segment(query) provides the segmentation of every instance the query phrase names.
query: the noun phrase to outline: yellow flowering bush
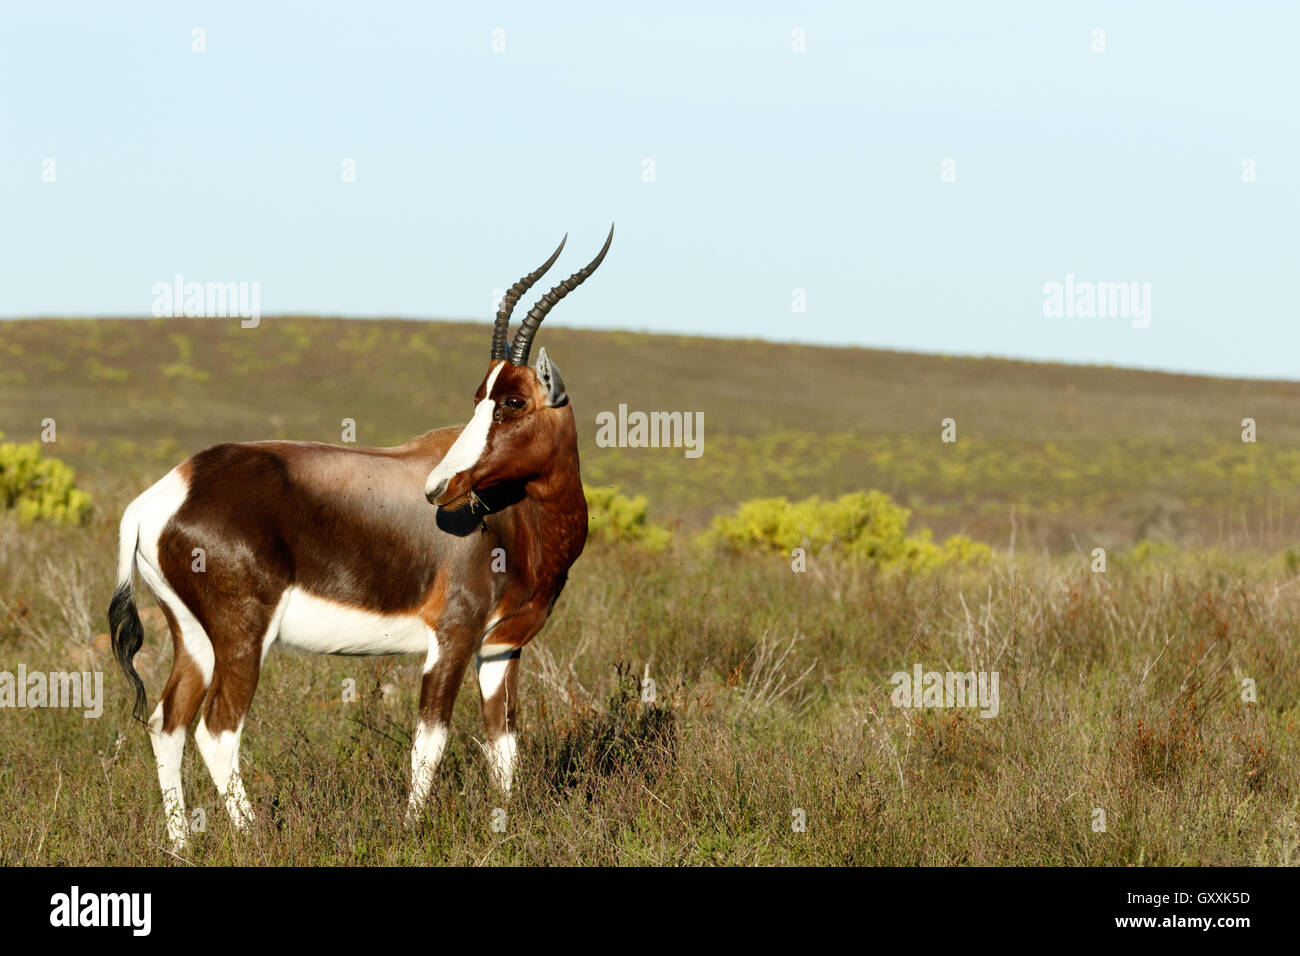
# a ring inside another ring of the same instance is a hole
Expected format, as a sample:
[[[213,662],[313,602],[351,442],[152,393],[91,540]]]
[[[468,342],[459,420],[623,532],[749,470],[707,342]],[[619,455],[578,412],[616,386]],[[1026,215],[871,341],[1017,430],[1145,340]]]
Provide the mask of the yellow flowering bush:
[[[910,511],[894,502],[886,493],[877,491],[848,493],[830,501],[815,496],[794,503],[783,497],[755,499],[742,503],[732,515],[718,515],[702,538],[704,543],[740,551],[747,550],[789,554],[794,548],[805,547],[815,554],[825,550],[884,568],[926,569],[952,565],[986,564],[992,557],[989,547],[959,535],[935,545],[927,529],[910,538],[907,533]]]
[[[87,493],[76,488],[73,469],[57,459],[43,457],[40,442],[34,441],[27,444],[0,442],[0,507],[15,511],[19,522],[47,521],[55,524],[72,526],[84,524],[91,514],[91,499]]]
[[[672,539],[672,531],[649,522],[647,512],[647,498],[643,495],[629,497],[620,493],[615,487],[595,486],[584,486],[589,518],[589,535],[592,540],[637,545],[651,551],[662,551]]]

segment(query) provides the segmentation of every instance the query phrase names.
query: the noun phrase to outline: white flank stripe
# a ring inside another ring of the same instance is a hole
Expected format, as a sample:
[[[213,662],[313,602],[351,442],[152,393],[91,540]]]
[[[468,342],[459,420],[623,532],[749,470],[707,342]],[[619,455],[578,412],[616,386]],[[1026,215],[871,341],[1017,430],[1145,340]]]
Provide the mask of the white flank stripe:
[[[412,653],[428,653],[437,642],[433,632],[418,615],[385,615],[341,604],[311,594],[294,585],[286,591],[287,600],[278,626],[278,640],[290,648],[314,653],[358,655],[382,655]]]

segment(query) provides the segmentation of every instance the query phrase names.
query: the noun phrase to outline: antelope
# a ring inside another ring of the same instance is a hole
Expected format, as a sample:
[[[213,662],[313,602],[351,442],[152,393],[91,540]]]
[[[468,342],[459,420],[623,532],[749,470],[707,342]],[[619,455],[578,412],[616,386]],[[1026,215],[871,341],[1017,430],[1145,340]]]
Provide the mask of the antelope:
[[[521,651],[544,626],[586,541],[588,516],[580,475],[575,418],[561,373],[542,347],[534,369],[528,363],[533,338],[550,309],[597,270],[612,242],[613,226],[596,259],[540,297],[506,347],[513,306],[558,259],[568,235],[545,262],[506,291],[495,317],[489,367],[474,396],[475,408],[466,426],[431,430],[393,448],[354,448],[308,442],[262,441],[216,445],[185,460],[126,507],[121,523],[116,585],[108,615],[114,655],[134,690],[133,718],[145,725],[155,757],[169,840],[176,847],[187,843],[181,766],[187,730],[203,705],[194,740],[235,828],[244,830],[255,818],[239,770],[239,741],[263,663],[273,645],[332,655],[425,654],[406,819],[413,821],[424,805],[447,741],[452,710],[469,660],[475,658],[491,782],[508,795],[516,766],[516,692]],[[157,706],[146,721],[146,690],[132,663],[145,638],[132,593],[135,570],[158,601],[169,628],[174,652],[171,671]]]

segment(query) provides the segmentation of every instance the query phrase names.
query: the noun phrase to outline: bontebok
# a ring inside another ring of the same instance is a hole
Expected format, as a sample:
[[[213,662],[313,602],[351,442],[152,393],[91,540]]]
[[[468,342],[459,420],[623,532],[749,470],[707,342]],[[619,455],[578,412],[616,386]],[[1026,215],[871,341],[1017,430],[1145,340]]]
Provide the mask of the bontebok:
[[[170,629],[175,657],[162,697],[146,723],[156,759],[170,839],[183,845],[186,831],[180,769],[187,729],[202,706],[194,739],[235,826],[251,823],[252,809],[239,774],[239,739],[266,654],[276,642],[319,653],[352,655],[425,654],[418,726],[414,740],[408,816],[422,808],[446,742],[453,705],[469,659],[475,658],[487,733],[489,767],[495,783],[508,792],[515,764],[516,684],[521,649],[542,629],[587,538],[587,513],[580,476],[574,414],[560,372],[542,348],[535,369],[527,365],[534,336],[549,310],[597,269],[612,242],[613,228],[596,259],[541,297],[508,345],[508,325],[515,303],[556,261],[565,242],[540,267],[509,288],[496,315],[489,366],[475,396],[475,411],[466,426],[435,429],[394,448],[360,449],[301,442],[271,441],[217,445],[183,462],[131,503],[123,515],[116,590],[108,613],[114,653],[135,690],[134,715],[145,721],[146,690],[132,663],[144,636],[132,595],[134,569],[156,596]]]

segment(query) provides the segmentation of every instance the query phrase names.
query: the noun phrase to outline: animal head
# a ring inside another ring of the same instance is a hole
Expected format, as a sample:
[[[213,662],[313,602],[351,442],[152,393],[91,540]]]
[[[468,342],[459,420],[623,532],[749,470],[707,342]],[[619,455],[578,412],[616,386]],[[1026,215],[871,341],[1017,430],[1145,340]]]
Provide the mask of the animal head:
[[[545,294],[527,314],[507,348],[509,318],[518,299],[538,281],[558,258],[568,236],[542,265],[515,283],[504,296],[495,320],[489,368],[475,395],[475,413],[426,480],[425,493],[429,501],[439,507],[455,511],[471,501],[471,493],[509,481],[524,481],[545,474],[560,454],[572,451],[576,464],[576,427],[563,377],[542,347],[535,368],[528,365],[532,341],[541,323],[555,304],[589,277],[603,260],[613,239],[613,226],[596,259]]]

